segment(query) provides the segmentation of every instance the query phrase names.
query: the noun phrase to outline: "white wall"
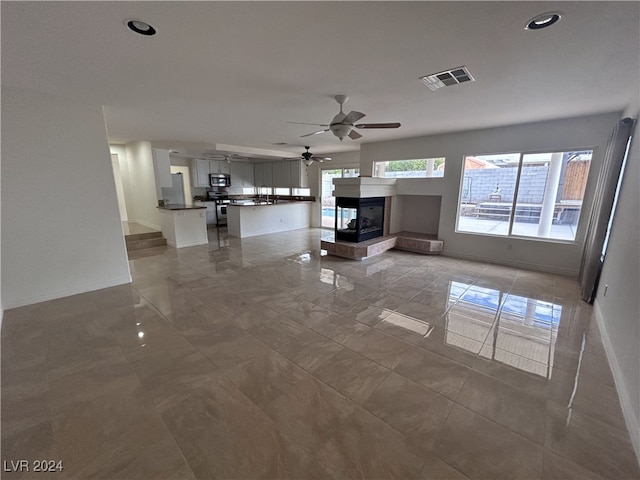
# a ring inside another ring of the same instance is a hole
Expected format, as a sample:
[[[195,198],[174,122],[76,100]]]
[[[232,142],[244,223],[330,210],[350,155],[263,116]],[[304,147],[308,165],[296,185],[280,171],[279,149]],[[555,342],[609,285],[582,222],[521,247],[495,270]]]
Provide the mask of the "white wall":
[[[150,142],[141,141],[127,143],[124,149],[125,166],[121,165],[121,171],[129,221],[133,221],[152,228],[161,229],[161,218],[157,208],[158,195],[155,180],[152,151]],[[117,153],[119,149],[112,147],[112,152]],[[122,174],[125,169],[127,174]]]
[[[123,185],[122,181],[122,177],[120,173],[120,163],[119,158],[117,154],[112,153],[111,155],[114,178],[117,196],[117,200],[119,209],[120,218],[123,222],[128,220],[126,208],[126,201],[125,201]]]
[[[596,317],[603,337],[603,341],[615,380],[627,424],[637,456],[640,460],[640,286],[640,205],[640,129],[636,125],[635,132],[625,170],[597,295],[595,302]],[[633,112],[629,111],[627,116],[636,117],[640,111],[640,101]],[[604,294],[604,285],[608,285],[606,296]]]
[[[383,142],[361,144],[360,167],[362,175],[371,175],[373,162],[397,159],[433,157],[446,157],[445,177],[441,179],[400,179],[397,193],[404,194],[442,195],[438,235],[444,242],[444,253],[448,255],[553,272],[569,275],[577,275],[585,236],[585,224],[581,222],[575,243],[551,243],[542,241],[455,233],[455,225],[463,159],[465,155],[548,150],[566,150],[585,147],[597,147],[592,161],[590,178],[585,196],[584,218],[588,215],[596,177],[601,163],[603,151],[613,126],[620,116],[620,112],[609,114],[447,134],[435,135]]]
[[[397,211],[399,216],[398,231],[402,231],[431,234],[438,234],[439,220],[441,205],[441,196],[409,195],[396,195],[392,201],[396,203]]]
[[[73,103],[68,100],[2,87],[2,254],[2,300],[6,309],[129,282],[130,277],[124,240],[118,209],[114,179],[101,106]]]

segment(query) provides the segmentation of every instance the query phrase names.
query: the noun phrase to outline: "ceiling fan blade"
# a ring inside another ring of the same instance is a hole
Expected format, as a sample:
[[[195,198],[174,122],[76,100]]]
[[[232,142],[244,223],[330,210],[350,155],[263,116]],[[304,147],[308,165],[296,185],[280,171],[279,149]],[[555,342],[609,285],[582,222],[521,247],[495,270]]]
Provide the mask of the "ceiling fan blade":
[[[285,123],[293,124],[310,125],[321,126],[325,127],[329,127],[329,125],[327,124],[306,123],[303,122],[287,122]]]
[[[365,116],[363,113],[355,111],[350,111],[344,118],[340,123],[347,124],[352,124]]]
[[[307,134],[301,136],[301,138],[324,133],[328,131],[329,131],[329,129],[326,129],[322,130],[314,132]]]
[[[368,123],[366,124],[358,124],[354,126],[357,128],[363,129],[374,128],[398,128],[402,125],[399,123]]]
[[[363,136],[354,130],[351,130],[348,136],[352,139],[354,140],[358,139],[362,137]]]
[[[313,156],[311,159],[315,161],[322,162],[326,161],[330,161],[333,159],[329,157],[319,157]]]

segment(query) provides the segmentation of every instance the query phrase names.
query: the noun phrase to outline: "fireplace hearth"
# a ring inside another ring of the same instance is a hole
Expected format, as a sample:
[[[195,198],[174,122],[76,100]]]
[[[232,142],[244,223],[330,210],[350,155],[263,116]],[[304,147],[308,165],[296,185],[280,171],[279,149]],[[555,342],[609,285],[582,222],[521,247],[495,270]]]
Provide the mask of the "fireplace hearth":
[[[384,221],[385,197],[361,198],[337,197],[335,211],[335,239],[355,243],[357,243],[384,235]]]

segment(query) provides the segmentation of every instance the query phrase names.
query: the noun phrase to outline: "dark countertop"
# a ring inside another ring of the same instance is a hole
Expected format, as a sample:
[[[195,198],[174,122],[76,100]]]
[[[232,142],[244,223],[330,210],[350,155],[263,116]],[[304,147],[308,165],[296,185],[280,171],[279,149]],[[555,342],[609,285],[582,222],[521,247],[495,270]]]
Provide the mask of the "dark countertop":
[[[158,209],[174,211],[175,210],[189,210],[206,209],[206,207],[204,206],[198,206],[182,204],[165,204],[167,205],[157,207]]]
[[[315,201],[315,196],[302,196],[280,195],[270,195],[268,196],[270,200],[304,201]],[[249,200],[253,199],[260,200],[265,200],[266,195],[248,195],[228,195],[228,199],[232,202],[235,200]],[[216,200],[211,199],[201,196],[194,196],[193,200],[197,201],[206,202],[215,202]]]

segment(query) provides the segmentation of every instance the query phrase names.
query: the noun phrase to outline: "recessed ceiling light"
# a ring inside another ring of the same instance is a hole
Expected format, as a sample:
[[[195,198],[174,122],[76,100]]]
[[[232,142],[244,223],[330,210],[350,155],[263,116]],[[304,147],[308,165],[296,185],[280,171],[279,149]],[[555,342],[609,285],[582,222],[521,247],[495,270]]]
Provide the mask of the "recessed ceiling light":
[[[525,30],[539,30],[550,26],[556,23],[560,20],[562,16],[561,12],[556,11],[554,12],[549,12],[538,15],[528,21],[525,27]]]
[[[131,20],[127,22],[128,28],[134,32],[142,35],[149,36],[155,35],[156,31],[154,27],[144,22],[137,20]]]

